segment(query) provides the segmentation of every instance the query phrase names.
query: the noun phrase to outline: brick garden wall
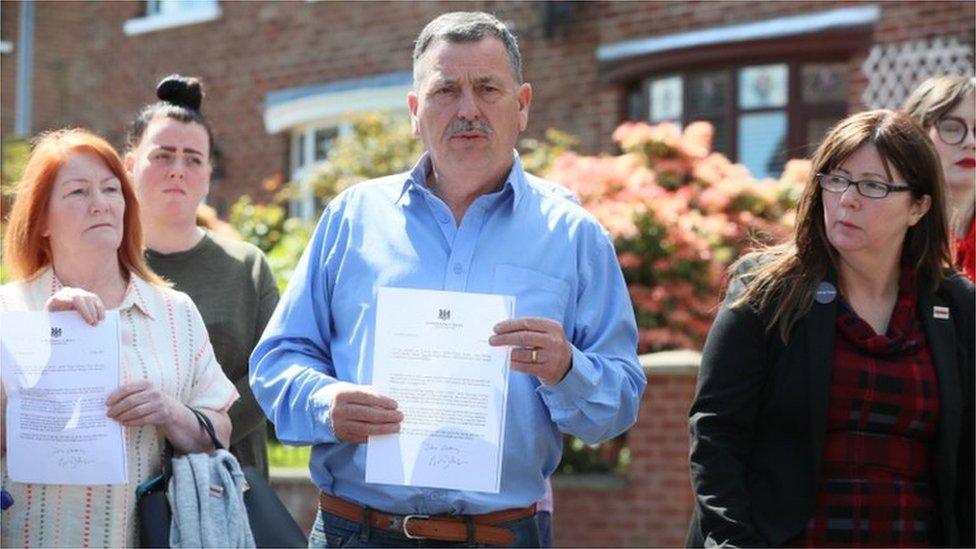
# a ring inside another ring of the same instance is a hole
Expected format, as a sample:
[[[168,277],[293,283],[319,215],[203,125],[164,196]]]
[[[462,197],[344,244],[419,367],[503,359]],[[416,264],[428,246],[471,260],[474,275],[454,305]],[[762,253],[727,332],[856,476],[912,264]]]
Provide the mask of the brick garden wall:
[[[410,69],[411,42],[427,20],[442,12],[457,9],[492,11],[513,25],[522,46],[526,79],[535,85],[529,136],[537,136],[549,127],[559,128],[579,137],[581,152],[612,151],[611,132],[622,119],[627,86],[602,81],[594,51],[601,44],[829,9],[852,3],[802,0],[787,2],[589,2],[572,4],[573,17],[552,36],[546,37],[542,3],[483,1],[467,2],[220,2],[222,15],[215,21],[132,36],[123,34],[124,21],[139,16],[143,2],[43,2],[35,3],[34,132],[66,125],[87,126],[121,146],[123,129],[138,107],[152,99],[154,82],[171,71],[204,77],[208,92],[204,111],[211,117],[225,161],[223,179],[214,185],[210,202],[223,208],[244,192],[266,197],[259,185],[264,178],[288,172],[286,136],[266,134],[263,125],[263,99],[269,91]],[[876,2],[883,10],[872,37],[875,44],[937,36],[955,36],[972,45],[976,28],[976,2]],[[15,53],[0,58],[0,138],[12,131]],[[18,1],[0,2],[0,38],[16,43]],[[850,110],[857,110],[865,83],[859,69],[865,55],[856,55],[849,61],[852,80]]]
[[[643,358],[648,379],[648,385],[642,400],[638,421],[628,434],[631,461],[626,478],[554,478],[554,523],[557,546],[563,547],[682,547],[693,507],[688,465],[688,440],[687,415],[694,395],[698,358],[695,353],[665,353],[660,356],[648,355]]]

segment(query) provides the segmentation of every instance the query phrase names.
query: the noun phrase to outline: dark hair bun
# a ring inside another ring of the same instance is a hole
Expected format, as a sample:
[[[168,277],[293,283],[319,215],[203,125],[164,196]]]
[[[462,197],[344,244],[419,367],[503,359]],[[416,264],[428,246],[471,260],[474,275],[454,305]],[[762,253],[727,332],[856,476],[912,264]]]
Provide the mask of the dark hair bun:
[[[171,74],[160,81],[156,88],[156,95],[161,101],[188,108],[195,111],[199,111],[203,96],[202,84],[197,78],[182,76],[178,74]]]

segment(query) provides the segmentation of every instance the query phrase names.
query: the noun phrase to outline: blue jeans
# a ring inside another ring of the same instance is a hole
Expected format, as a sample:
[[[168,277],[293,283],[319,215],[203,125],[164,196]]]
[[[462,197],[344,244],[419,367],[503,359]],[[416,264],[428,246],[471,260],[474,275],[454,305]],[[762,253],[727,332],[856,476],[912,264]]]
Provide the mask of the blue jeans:
[[[467,543],[430,540],[413,540],[406,537],[401,533],[375,528],[364,528],[358,523],[319,510],[309,536],[309,548],[370,547],[466,547]],[[539,547],[539,533],[535,516],[496,525],[509,529],[516,535],[512,547]]]
[[[540,538],[540,543],[539,547],[546,548],[551,548],[555,547],[554,544],[552,524],[552,514],[548,511],[538,511],[536,517]]]

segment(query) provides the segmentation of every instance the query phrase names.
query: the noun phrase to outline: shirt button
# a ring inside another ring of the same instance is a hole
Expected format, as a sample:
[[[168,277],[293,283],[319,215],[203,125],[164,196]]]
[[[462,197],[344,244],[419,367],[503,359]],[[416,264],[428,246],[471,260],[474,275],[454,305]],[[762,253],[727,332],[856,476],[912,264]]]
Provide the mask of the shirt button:
[[[439,222],[443,224],[447,224],[449,222],[449,218],[447,217],[440,217],[439,220]]]
[[[463,272],[463,268],[461,264],[456,262],[453,266],[453,272],[456,274],[460,274]]]

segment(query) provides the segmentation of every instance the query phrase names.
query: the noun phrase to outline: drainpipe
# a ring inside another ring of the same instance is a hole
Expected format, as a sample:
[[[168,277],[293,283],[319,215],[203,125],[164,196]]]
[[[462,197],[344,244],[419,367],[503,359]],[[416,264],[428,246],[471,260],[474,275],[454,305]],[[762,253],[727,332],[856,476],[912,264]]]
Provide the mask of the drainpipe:
[[[30,0],[21,0],[20,5],[17,56],[14,133],[18,136],[25,137],[30,135],[32,128],[33,52],[34,17],[34,3]]]

